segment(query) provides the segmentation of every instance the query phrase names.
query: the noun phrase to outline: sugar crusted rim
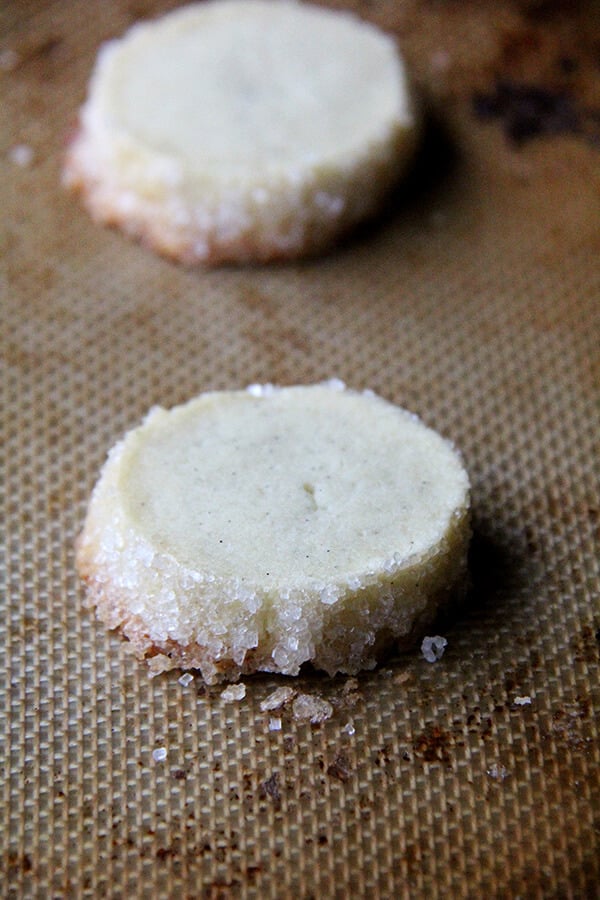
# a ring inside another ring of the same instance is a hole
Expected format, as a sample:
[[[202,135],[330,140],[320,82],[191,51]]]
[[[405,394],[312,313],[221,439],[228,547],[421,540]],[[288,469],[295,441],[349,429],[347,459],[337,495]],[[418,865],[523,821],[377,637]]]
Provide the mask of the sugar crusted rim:
[[[309,661],[331,673],[342,670],[351,674],[374,665],[386,646],[406,639],[434,616],[436,610],[465,589],[467,548],[469,540],[468,480],[463,497],[444,529],[441,540],[418,558],[396,560],[361,578],[351,578],[326,597],[312,586],[289,592],[273,603],[272,591],[239,590],[240,585],[217,578],[202,578],[167,553],[160,553],[124,522],[115,483],[118,472],[119,448],[114,448],[97,486],[78,549],[78,569],[89,585],[90,600],[110,627],[118,626],[131,638],[140,656],[151,656],[153,670],[181,665],[199,667],[207,681],[237,677],[240,673],[259,670],[296,674],[303,662]],[[250,386],[249,394],[269,395],[275,388]],[[154,611],[150,616],[140,597],[151,597]],[[189,608],[199,611],[195,622]]]
[[[116,225],[161,253],[186,263],[264,260],[309,255],[323,250],[360,221],[374,214],[410,156],[416,142],[417,127],[411,90],[405,82],[401,91],[405,105],[383,122],[380,129],[352,153],[345,152],[329,161],[307,160],[299,167],[263,176],[252,166],[252,178],[245,183],[236,179],[217,187],[212,175],[208,180],[186,170],[174,157],[147,146],[115,124],[95,100],[117,50],[137,33],[144,34],[160,27],[163,20],[136,25],[123,39],[111,42],[101,50],[91,84],[90,95],[82,110],[80,127],[67,152],[63,175],[64,185],[80,193],[95,221]],[[377,30],[346,13],[327,11],[327,15],[356,22],[357,29]],[[190,13],[194,6],[164,16],[164,22]],[[296,12],[304,10],[304,4],[286,3],[280,5]],[[396,51],[399,78],[404,78],[402,62]],[[233,5],[213,0],[207,7]],[[383,41],[391,42],[391,38],[380,33]]]

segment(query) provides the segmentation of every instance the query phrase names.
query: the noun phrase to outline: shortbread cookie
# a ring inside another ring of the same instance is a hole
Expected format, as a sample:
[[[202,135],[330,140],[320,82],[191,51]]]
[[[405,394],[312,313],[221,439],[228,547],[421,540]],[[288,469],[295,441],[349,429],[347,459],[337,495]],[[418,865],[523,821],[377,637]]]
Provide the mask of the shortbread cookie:
[[[119,627],[156,672],[173,667],[199,668],[208,683],[260,670],[295,675],[306,661],[331,674],[372,668],[390,647],[417,638],[439,610],[464,589],[469,532],[469,480],[455,448],[411,414],[372,394],[350,391],[337,381],[319,385],[282,388],[253,386],[244,391],[207,393],[169,411],[157,407],[111,451],[93,494],[77,553],[78,569],[88,585],[90,602],[110,627]]]
[[[404,168],[415,141],[415,114],[404,66],[393,38],[350,14],[287,0],[210,0],[184,7],[155,21],[135,25],[121,38],[102,46],[80,118],[80,128],[68,151],[64,172],[65,184],[80,191],[94,219],[119,226],[158,251],[185,262],[252,261],[294,257],[322,250],[356,223],[372,214]]]

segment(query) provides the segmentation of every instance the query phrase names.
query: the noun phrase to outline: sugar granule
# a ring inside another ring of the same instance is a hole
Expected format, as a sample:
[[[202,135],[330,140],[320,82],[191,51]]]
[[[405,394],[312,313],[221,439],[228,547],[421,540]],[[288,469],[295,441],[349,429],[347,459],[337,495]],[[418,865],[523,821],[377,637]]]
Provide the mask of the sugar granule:
[[[178,683],[184,687],[186,687],[194,681],[194,676],[187,672],[179,676]]]
[[[342,728],[343,733],[347,734],[351,736],[355,734],[355,728],[353,723],[350,719],[347,724]]]
[[[269,731],[280,731],[282,727],[282,722],[281,718],[277,717],[270,717],[269,722]]]
[[[247,386],[246,390],[251,396],[258,397],[265,397],[270,396],[278,390],[273,384],[269,383],[261,384],[254,383]]]
[[[514,705],[519,706],[531,705],[533,699],[529,696],[518,696],[514,698]]]
[[[421,646],[421,651],[425,659],[430,663],[434,663],[443,657],[447,644],[447,640],[441,636],[438,635],[434,636],[428,636],[424,637]]]
[[[167,749],[163,747],[153,749],[152,755],[153,759],[157,762],[164,761],[167,757]]]
[[[508,771],[503,765],[499,765],[495,763],[487,770],[488,776],[497,780],[501,781],[505,779],[508,775]]]
[[[242,700],[246,694],[246,689],[245,684],[241,683],[231,685],[222,692],[220,696],[223,701],[229,702]]]
[[[293,715],[296,720],[310,720],[311,724],[319,724],[329,718],[330,718],[333,712],[333,707],[329,702],[319,697],[315,697],[307,694],[299,694],[293,704]]]
[[[276,689],[263,700],[260,704],[260,709],[264,712],[279,709],[293,699],[297,693],[295,689],[289,686],[283,686]]]

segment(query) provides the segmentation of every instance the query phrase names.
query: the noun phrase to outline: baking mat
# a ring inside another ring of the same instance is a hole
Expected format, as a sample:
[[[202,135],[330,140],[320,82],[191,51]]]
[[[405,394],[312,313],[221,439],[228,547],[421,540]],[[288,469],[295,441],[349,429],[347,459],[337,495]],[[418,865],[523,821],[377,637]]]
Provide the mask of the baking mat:
[[[599,411],[600,39],[597,4],[489,2],[365,2],[345,5],[397,32],[430,113],[419,163],[380,220],[333,253],[303,264],[206,270],[181,268],[94,224],[59,184],[60,161],[100,42],[166,5],[147,2],[5,2],[0,10],[0,168],[2,179],[1,406],[2,578],[0,698],[0,883],[5,897],[345,898],[350,897],[600,897],[599,602]],[[153,678],[85,608],[74,568],[73,542],[106,450],[155,403],[170,406],[206,389],[241,387],[251,382],[308,383],[333,376],[409,407],[460,445],[473,480],[473,590],[467,608],[442,630],[449,643],[442,660],[430,665],[417,650],[351,682],[304,673],[292,686],[331,703],[332,715],[319,726],[295,719],[289,708],[263,713],[260,704],[285,678],[247,678],[245,699],[228,702],[197,679],[184,687],[175,672]]]

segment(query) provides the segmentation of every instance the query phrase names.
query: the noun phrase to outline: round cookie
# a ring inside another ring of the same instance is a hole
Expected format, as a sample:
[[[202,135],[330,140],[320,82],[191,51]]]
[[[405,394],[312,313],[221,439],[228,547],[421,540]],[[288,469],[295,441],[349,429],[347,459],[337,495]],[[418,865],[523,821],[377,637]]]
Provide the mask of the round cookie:
[[[91,214],[99,222],[116,225],[161,252],[184,262],[260,261],[301,256],[323,250],[360,221],[374,213],[408,161],[415,141],[415,114],[404,66],[393,38],[350,14],[288,0],[212,0],[183,7],[157,20],[136,24],[121,38],[102,46],[80,117],[80,127],[68,150],[62,179],[68,187],[80,191]]]
[[[371,393],[350,391],[336,381],[318,385],[281,388],[253,386],[244,391],[206,393],[169,411],[157,407],[111,451],[93,493],[77,552],[77,566],[99,615],[110,627],[119,627],[155,672],[174,667],[199,668],[208,683],[260,670],[295,675],[306,661],[331,674],[372,668],[390,647],[413,639],[465,586],[469,532],[469,479],[454,447],[411,414]]]

